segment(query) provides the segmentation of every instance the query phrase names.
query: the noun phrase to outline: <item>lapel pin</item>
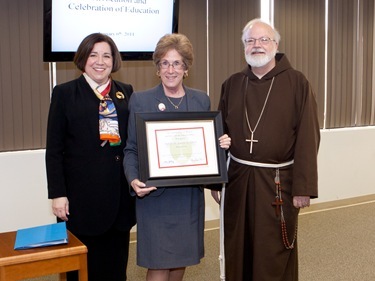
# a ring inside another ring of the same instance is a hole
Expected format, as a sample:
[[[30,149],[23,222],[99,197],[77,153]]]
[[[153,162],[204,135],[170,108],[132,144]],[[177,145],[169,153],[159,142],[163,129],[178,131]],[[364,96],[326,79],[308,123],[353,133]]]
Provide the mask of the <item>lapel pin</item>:
[[[166,108],[166,106],[162,103],[161,102],[158,106],[158,108],[160,111],[164,111]]]
[[[124,99],[124,94],[123,93],[118,91],[117,93],[116,91],[116,97],[119,99]]]

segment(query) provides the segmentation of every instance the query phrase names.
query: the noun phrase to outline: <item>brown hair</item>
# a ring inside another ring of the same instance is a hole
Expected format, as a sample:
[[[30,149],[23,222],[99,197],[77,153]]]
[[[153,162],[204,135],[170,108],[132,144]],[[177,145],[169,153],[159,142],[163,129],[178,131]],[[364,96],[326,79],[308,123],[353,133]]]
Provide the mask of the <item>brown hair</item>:
[[[182,56],[183,61],[185,65],[185,70],[188,70],[191,65],[192,65],[194,56],[193,53],[193,47],[189,39],[185,35],[181,34],[167,34],[160,38],[160,39],[156,46],[155,50],[153,54],[153,60],[155,65],[159,68],[159,63],[162,57],[164,57],[167,52],[174,49]]]
[[[120,69],[121,65],[121,56],[116,45],[112,39],[112,38],[104,34],[100,33],[93,33],[84,38],[80,44],[75,54],[73,61],[77,68],[83,72],[84,72],[85,66],[89,56],[93,49],[96,43],[104,42],[108,43],[111,49],[111,52],[113,59],[112,73]]]

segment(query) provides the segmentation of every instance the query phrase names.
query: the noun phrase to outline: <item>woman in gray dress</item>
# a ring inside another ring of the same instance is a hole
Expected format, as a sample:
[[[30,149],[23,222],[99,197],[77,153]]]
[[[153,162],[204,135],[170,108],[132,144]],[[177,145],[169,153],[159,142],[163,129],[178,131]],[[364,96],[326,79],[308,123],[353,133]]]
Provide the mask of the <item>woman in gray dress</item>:
[[[170,281],[182,280],[186,266],[198,264],[204,255],[204,241],[203,237],[204,225],[204,191],[202,186],[156,187],[147,187],[139,179],[135,116],[135,112],[190,111],[210,111],[210,100],[206,93],[184,86],[183,80],[187,75],[193,60],[193,48],[188,38],[181,34],[167,34],[160,39],[153,55],[153,60],[157,70],[157,74],[162,82],[154,88],[141,92],[134,93],[131,97],[129,104],[130,111],[127,144],[124,150],[124,168],[126,177],[132,188],[132,193],[136,195],[137,235],[137,264],[148,269],[146,280],[151,281],[161,280]],[[230,138],[224,134],[220,139],[220,146],[224,149],[228,149],[230,145]]]

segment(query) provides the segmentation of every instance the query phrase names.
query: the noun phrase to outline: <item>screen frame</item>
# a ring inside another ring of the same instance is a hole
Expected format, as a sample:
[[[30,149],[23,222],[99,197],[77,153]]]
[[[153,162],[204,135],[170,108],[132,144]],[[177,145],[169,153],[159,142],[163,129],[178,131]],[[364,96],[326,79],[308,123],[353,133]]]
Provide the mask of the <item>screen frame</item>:
[[[52,0],[44,0],[43,9],[43,62],[68,62],[73,61],[74,56],[76,52],[64,51],[52,51]],[[120,54],[123,61],[141,61],[152,60],[153,51],[134,52],[130,51],[121,51],[120,49]],[[174,0],[173,8],[173,12],[172,33],[178,33],[179,11],[179,0]]]

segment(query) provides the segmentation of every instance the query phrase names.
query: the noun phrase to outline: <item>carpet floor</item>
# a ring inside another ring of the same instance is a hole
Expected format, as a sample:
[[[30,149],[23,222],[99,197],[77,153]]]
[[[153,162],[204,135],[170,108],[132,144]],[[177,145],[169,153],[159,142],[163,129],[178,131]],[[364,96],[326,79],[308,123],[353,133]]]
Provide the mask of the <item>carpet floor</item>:
[[[370,281],[375,280],[375,200],[342,206],[309,211],[308,209],[300,214],[298,239],[299,243],[299,281]],[[205,231],[205,256],[199,265],[188,267],[185,274],[184,281],[220,281],[219,250],[219,228],[214,228]],[[135,261],[136,253],[136,242],[131,242],[128,269],[128,281],[145,281],[146,269],[137,266]],[[59,281],[58,274],[26,280],[31,281]]]

